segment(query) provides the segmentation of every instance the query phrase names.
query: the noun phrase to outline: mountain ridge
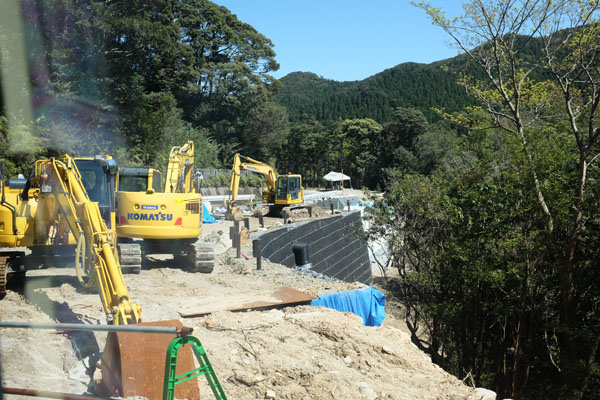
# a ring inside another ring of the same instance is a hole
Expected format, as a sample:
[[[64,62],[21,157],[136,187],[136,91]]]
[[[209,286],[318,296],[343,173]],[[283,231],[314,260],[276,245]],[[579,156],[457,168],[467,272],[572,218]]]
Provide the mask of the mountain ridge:
[[[450,112],[459,110],[473,103],[462,86],[458,84],[456,76],[444,67],[449,66],[458,67],[466,65],[466,57],[461,55],[427,64],[412,62],[401,63],[362,80],[352,81],[337,81],[319,76],[312,72],[293,72],[281,78],[282,87],[272,100],[288,109],[290,123],[303,123],[314,119],[326,125],[345,119],[362,118],[371,118],[381,123],[390,122],[395,107],[415,108],[421,110],[429,120],[435,120],[439,118],[431,107],[443,108]]]

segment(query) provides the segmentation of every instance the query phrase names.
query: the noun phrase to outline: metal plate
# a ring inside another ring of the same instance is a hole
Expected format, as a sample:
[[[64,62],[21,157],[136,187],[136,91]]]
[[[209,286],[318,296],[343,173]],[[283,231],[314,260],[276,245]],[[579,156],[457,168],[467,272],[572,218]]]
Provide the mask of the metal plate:
[[[285,287],[269,293],[248,293],[235,296],[227,296],[227,305],[220,307],[203,302],[204,306],[194,311],[185,312],[179,311],[180,317],[197,317],[207,315],[214,312],[221,311],[237,311],[260,310],[281,307],[305,304],[309,304],[315,297],[291,288]]]
[[[123,397],[140,396],[150,399],[161,399],[163,395],[165,366],[167,349],[170,342],[177,335],[137,333],[110,332],[107,337],[106,345],[102,357],[101,367],[103,384],[111,395]],[[193,379],[177,385],[175,389],[175,397],[193,400],[199,399],[200,395],[197,380]],[[176,374],[182,374],[195,368],[193,353],[190,347],[186,345],[179,350]],[[142,323],[137,325],[156,326],[174,326],[181,329],[183,325],[179,320],[170,320]]]

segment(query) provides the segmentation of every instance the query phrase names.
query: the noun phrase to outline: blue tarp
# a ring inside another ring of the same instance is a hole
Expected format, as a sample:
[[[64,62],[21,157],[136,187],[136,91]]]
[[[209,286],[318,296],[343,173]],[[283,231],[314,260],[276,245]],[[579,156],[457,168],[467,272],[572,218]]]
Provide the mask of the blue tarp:
[[[318,306],[322,306],[344,312],[351,312],[359,316],[363,319],[363,324],[367,326],[380,326],[385,317],[385,295],[370,286],[366,288],[321,295],[316,299],[311,302],[311,305]]]
[[[211,215],[210,214],[208,209],[206,205],[203,202],[203,223],[215,223],[216,221],[216,219]]]

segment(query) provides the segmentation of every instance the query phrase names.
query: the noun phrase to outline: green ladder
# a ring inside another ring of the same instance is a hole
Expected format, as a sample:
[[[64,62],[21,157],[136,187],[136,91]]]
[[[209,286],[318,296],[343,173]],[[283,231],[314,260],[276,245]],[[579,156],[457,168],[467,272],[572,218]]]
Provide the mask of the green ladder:
[[[195,336],[184,335],[176,338],[171,341],[167,350],[167,358],[165,368],[165,374],[163,394],[163,400],[173,400],[176,385],[197,377],[201,375],[205,375],[209,385],[216,399],[223,400],[227,400],[225,393],[215,373],[203,347],[200,341]],[[190,344],[198,362],[200,367],[192,370],[180,375],[176,375],[177,355],[180,348],[186,344]]]

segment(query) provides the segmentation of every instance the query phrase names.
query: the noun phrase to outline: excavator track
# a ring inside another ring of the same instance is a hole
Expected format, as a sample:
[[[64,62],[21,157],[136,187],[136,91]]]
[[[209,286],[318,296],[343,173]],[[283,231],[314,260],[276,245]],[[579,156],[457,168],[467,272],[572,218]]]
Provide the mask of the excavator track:
[[[193,242],[191,243],[184,243],[182,251],[178,254],[174,254],[175,262],[181,267],[192,272],[211,273],[214,269],[214,251],[211,245],[201,242]]]
[[[117,249],[122,273],[140,273],[142,261],[142,256],[141,245],[134,243],[117,243]]]
[[[0,299],[2,299],[6,296],[7,290],[6,291],[7,279],[7,263],[9,259],[9,257],[5,256],[0,256]]]
[[[213,247],[205,243],[201,242],[194,243],[195,253],[195,266],[194,271],[204,273],[211,273],[214,269],[214,251]]]

